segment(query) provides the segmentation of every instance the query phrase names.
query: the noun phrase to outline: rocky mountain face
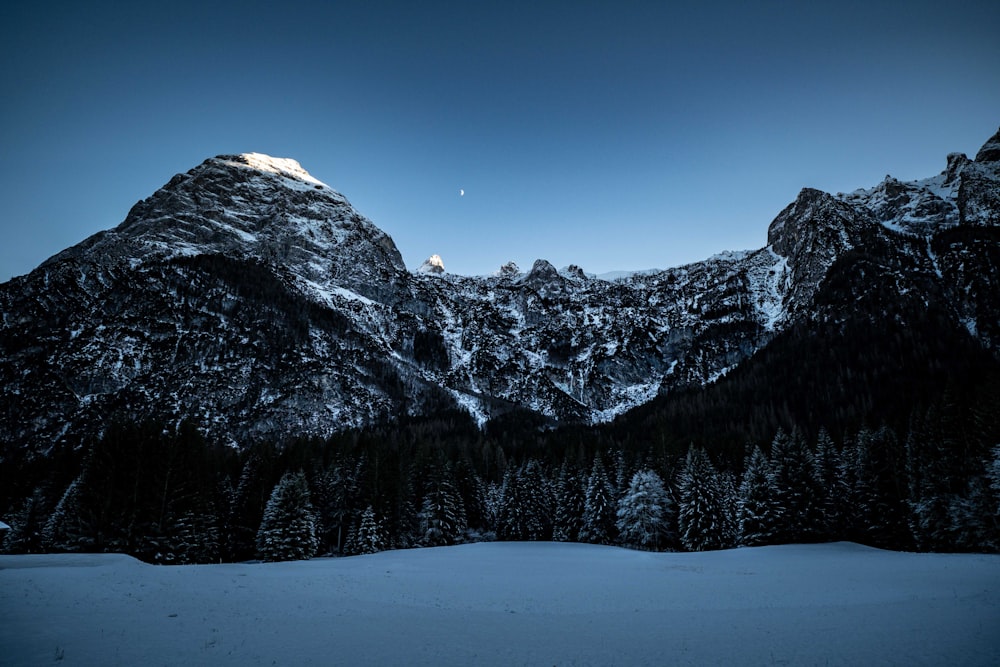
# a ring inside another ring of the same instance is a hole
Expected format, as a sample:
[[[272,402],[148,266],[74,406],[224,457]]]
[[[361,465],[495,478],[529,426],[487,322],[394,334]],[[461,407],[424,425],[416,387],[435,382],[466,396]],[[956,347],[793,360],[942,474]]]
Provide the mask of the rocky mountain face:
[[[354,210],[344,197],[310,176],[296,162],[254,154],[211,158],[135,205],[123,223],[53,257],[31,273],[0,285],[0,445],[43,452],[59,442],[74,445],[117,413],[174,420],[189,419],[212,437],[237,446],[256,440],[327,434],[354,426],[460,406],[482,423],[514,409],[526,409],[555,421],[602,422],[678,388],[711,383],[766,346],[781,331],[813,321],[836,322],[870,291],[880,298],[935,305],[994,356],[1000,351],[1000,132],[972,159],[953,153],[941,175],[905,183],[889,178],[871,189],[834,195],[806,188],[771,224],[764,249],[722,254],[698,263],[612,282],[590,278],[576,266],[563,271],[540,259],[525,273],[510,263],[490,278],[449,275],[436,255],[414,273],[407,271],[391,238]]]

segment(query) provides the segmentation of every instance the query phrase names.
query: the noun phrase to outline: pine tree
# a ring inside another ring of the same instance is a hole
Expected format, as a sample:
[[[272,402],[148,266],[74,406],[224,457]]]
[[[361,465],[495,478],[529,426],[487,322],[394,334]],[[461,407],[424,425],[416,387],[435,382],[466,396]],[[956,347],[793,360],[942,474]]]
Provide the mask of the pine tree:
[[[746,546],[757,546],[775,543],[777,533],[776,518],[780,511],[778,506],[770,472],[770,464],[760,447],[755,446],[747,462],[739,490],[739,498],[737,516],[739,544]]]
[[[43,552],[43,530],[46,522],[45,501],[45,495],[40,488],[36,488],[33,493],[24,500],[16,511],[7,518],[10,529],[2,541],[3,552],[26,554]]]
[[[820,491],[813,477],[814,462],[805,442],[795,431],[789,436],[779,429],[772,443],[770,460],[771,480],[774,495],[776,540],[783,543],[799,542],[814,539],[822,529],[821,509],[818,505]]]
[[[997,503],[987,475],[973,477],[969,482],[966,493],[953,498],[950,507],[952,543],[955,550],[977,552],[996,552],[1000,546],[1000,527],[995,510]]]
[[[466,528],[466,519],[463,505],[452,480],[450,465],[437,465],[431,472],[431,478],[425,492],[420,512],[421,542],[424,546],[437,546],[450,545],[459,541]]]
[[[45,550],[53,552],[70,552],[90,550],[94,544],[90,527],[83,517],[80,499],[80,488],[86,473],[82,473],[69,484],[46,522],[42,532],[42,544]]]
[[[864,428],[859,432],[854,449],[854,488],[852,492],[856,523],[852,531],[854,540],[882,548],[899,549],[909,548],[911,536],[905,503],[906,489],[902,467],[903,454],[894,433],[884,426],[875,432]]]
[[[507,466],[501,487],[501,496],[497,526],[497,537],[506,541],[518,541],[527,540],[529,532],[526,508],[527,502],[523,495],[524,487],[519,477],[519,471],[512,466]]]
[[[344,456],[337,459],[326,469],[316,475],[317,486],[315,497],[317,516],[317,521],[322,548],[325,552],[338,552],[346,549],[348,534],[353,524],[359,491],[357,474],[361,464],[349,457]]]
[[[582,524],[579,536],[580,541],[598,544],[611,544],[615,541],[617,505],[601,458],[597,454],[588,480]]]
[[[286,473],[275,487],[266,506],[256,540],[259,557],[267,561],[277,561],[307,559],[314,555],[318,547],[315,520],[307,481],[303,472]]]
[[[958,488],[952,470],[950,450],[956,447],[951,435],[942,433],[928,426],[928,421],[935,421],[938,415],[932,410],[926,421],[922,420],[912,425],[906,441],[907,500],[910,511],[910,523],[911,531],[919,548],[925,550],[951,550],[951,509]]]
[[[415,489],[415,477],[413,465],[407,465],[401,472],[400,487],[395,513],[392,519],[392,528],[389,532],[389,540],[386,545],[395,548],[411,548],[419,542],[420,521],[418,507],[418,500]]]
[[[625,493],[619,502],[617,514],[617,526],[621,542],[627,546],[640,549],[658,551],[672,540],[668,532],[671,501],[665,490],[662,479],[652,470],[646,469],[635,472]]]
[[[455,487],[464,508],[466,525],[469,530],[477,532],[486,529],[485,509],[483,503],[483,483],[468,460],[461,458],[453,463],[453,478],[455,482]]]
[[[940,401],[934,404],[921,419],[913,419],[906,443],[906,467],[911,528],[918,548],[932,550],[974,549],[971,542],[977,534],[990,543],[994,519],[987,521],[982,512],[989,513],[992,492],[987,481],[981,479],[990,458],[989,446],[1000,436],[995,400],[987,387],[981,398],[981,407],[963,405],[951,387],[946,387]]]
[[[355,540],[355,545],[356,553],[363,554],[371,554],[384,550],[385,546],[385,539],[381,524],[377,519],[372,505],[368,505],[362,514],[360,523]]]
[[[561,468],[556,487],[556,513],[553,530],[553,537],[554,541],[571,542],[578,541],[582,527],[586,496],[578,474],[568,462],[564,462]]]
[[[738,487],[734,473],[729,470],[718,471],[718,477],[723,509],[723,541],[727,546],[735,546],[738,542],[739,535],[737,519],[739,500]]]
[[[825,429],[821,428],[818,435],[814,458],[813,477],[816,481],[819,495],[818,506],[820,510],[822,530],[818,537],[827,540],[838,540],[846,538],[845,519],[847,514],[850,491],[850,485],[843,475],[843,458]]]
[[[216,562],[219,558],[221,549],[220,533],[217,522],[214,507],[206,505],[198,509],[188,510],[177,519],[173,526],[171,538],[172,549],[169,559],[164,562],[180,564],[207,563]]]
[[[986,476],[990,488],[994,495],[995,503],[993,508],[993,512],[996,519],[1000,521],[1000,444],[996,444],[990,451],[990,456],[986,466]]]
[[[613,479],[610,481],[614,497],[617,502],[626,492],[630,482],[630,478],[623,449],[618,448],[612,453],[613,471]]]
[[[483,498],[484,516],[487,529],[498,535],[499,533],[504,500],[503,485],[491,481],[484,484]]]
[[[726,514],[725,502],[720,486],[717,472],[704,449],[690,447],[678,480],[680,539],[685,548],[691,551],[699,551],[725,548],[730,545],[727,539],[731,519]]]
[[[516,475],[515,480],[521,490],[522,507],[525,532],[524,539],[535,541],[543,541],[552,539],[552,529],[554,510],[554,500],[550,482],[536,459],[529,459]]]
[[[245,456],[237,483],[230,496],[231,500],[226,512],[227,535],[224,540],[226,558],[232,560],[244,560],[254,557],[257,552],[256,538],[267,503],[279,478],[276,469],[274,448],[264,445],[254,445]]]

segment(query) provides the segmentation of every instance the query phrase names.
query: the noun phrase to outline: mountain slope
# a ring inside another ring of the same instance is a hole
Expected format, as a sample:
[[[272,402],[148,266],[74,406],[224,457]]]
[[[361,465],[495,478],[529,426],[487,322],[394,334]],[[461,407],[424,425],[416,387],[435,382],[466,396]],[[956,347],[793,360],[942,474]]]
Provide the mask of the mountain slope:
[[[352,208],[344,197],[308,175],[296,162],[254,154],[213,157],[134,206],[123,223],[49,259],[33,272],[0,286],[0,405],[4,405],[0,444],[43,451],[62,441],[71,445],[101,428],[113,412],[192,421],[214,438],[240,446],[255,439],[327,434],[357,425],[460,406],[483,422],[517,407],[556,421],[600,423],[664,394],[713,382],[746,361],[783,332],[878,313],[876,300],[931,306],[967,334],[969,343],[996,355],[1000,342],[1000,194],[1000,132],[972,159],[953,154],[941,175],[908,184],[889,179],[874,188],[835,196],[806,188],[769,226],[767,247],[751,252],[727,253],[693,264],[611,283],[587,277],[581,270],[560,272],[541,259],[525,274],[508,267],[493,277],[460,277],[437,271],[408,273],[391,239]]]

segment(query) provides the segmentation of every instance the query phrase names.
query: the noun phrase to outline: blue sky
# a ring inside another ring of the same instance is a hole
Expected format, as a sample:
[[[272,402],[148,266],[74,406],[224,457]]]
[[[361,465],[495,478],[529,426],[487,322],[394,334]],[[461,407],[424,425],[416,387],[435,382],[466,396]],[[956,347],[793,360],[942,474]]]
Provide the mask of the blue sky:
[[[123,220],[130,207],[180,173],[217,154],[253,151],[297,159],[311,174],[345,194],[360,212],[393,237],[411,269],[436,252],[451,273],[489,273],[510,259],[527,269],[536,257],[597,272],[675,266],[725,250],[762,247],[771,219],[805,186],[836,192],[874,185],[888,173],[905,180],[940,173],[948,151],[974,152],[1000,125],[1000,7],[994,2],[587,2],[177,2],[166,3],[2,3],[0,25],[0,281],[28,272],[47,257]]]

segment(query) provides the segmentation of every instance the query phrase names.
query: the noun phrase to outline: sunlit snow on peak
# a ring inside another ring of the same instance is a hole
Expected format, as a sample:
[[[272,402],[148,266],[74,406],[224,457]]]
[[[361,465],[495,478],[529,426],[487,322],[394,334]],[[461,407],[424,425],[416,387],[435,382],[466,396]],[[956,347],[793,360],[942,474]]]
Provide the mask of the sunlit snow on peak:
[[[239,154],[239,162],[227,160],[225,163],[236,166],[246,166],[256,170],[273,173],[312,184],[327,187],[326,185],[308,173],[296,160],[288,158],[276,158],[263,154],[254,152]]]
[[[443,261],[438,254],[434,254],[427,258],[417,270],[418,273],[423,274],[434,274],[439,275],[445,273],[445,269]]]

